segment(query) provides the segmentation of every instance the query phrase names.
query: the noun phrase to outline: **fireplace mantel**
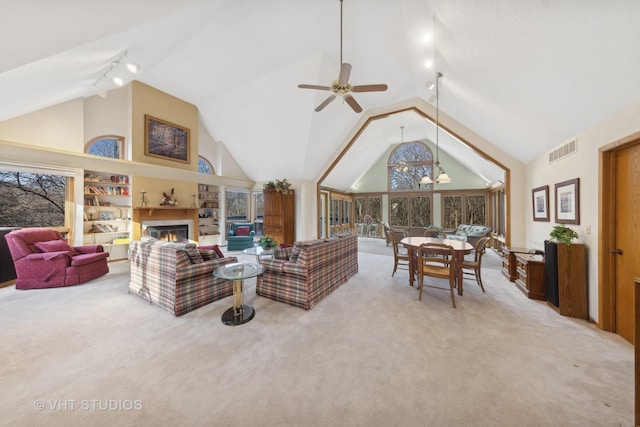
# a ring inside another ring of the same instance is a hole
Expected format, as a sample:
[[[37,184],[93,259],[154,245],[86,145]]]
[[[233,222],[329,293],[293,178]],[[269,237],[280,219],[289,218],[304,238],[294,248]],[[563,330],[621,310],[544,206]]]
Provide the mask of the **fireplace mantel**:
[[[199,208],[168,207],[162,206],[157,207],[138,207],[134,208],[134,217],[135,215],[135,211],[139,211],[139,216],[143,216],[145,211],[149,217],[153,216],[155,211],[160,211],[164,210],[173,211],[183,211],[184,215],[191,219],[192,211],[197,211]],[[158,214],[163,216],[163,213]]]
[[[144,221],[155,220],[172,220],[181,219],[193,221],[194,226],[197,227],[198,221],[198,208],[171,207],[165,206],[158,206],[156,207],[137,207],[133,208],[133,213],[132,217],[133,223],[133,240],[140,240],[142,233],[142,224]],[[198,235],[197,230],[193,234],[196,241]]]

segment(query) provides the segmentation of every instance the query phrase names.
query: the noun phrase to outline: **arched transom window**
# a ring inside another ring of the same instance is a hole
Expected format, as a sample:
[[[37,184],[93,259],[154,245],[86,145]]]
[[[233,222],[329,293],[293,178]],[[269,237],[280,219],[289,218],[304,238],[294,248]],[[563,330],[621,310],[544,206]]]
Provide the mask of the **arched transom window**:
[[[124,159],[124,137],[115,135],[104,135],[93,139],[85,145],[85,153],[93,155],[117,159]]]
[[[215,174],[214,169],[210,162],[205,158],[203,156],[199,156],[198,161],[198,172],[206,174],[210,174],[213,175]]]
[[[401,144],[393,150],[389,157],[388,165],[389,187],[389,191],[414,191],[420,189],[420,181],[425,175],[432,176],[433,162],[433,156],[429,147],[422,143],[415,141]],[[429,186],[422,189],[431,188],[431,184]]]

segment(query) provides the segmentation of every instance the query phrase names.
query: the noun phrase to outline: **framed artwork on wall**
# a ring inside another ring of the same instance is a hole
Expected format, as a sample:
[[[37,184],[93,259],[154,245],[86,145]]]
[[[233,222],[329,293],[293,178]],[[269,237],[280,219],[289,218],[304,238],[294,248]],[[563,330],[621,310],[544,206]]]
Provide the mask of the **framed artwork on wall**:
[[[571,224],[580,225],[579,206],[579,178],[577,178],[555,184],[555,217],[556,223]]]
[[[145,155],[179,162],[190,163],[190,129],[147,115],[145,115]]]
[[[544,185],[546,186],[539,187],[532,190],[532,196],[533,218],[534,221],[550,221],[549,204],[549,185]]]

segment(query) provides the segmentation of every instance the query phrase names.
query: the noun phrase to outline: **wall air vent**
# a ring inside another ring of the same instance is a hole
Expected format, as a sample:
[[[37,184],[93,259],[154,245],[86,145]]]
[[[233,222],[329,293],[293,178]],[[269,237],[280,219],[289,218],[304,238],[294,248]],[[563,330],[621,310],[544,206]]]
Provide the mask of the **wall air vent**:
[[[577,139],[575,139],[550,152],[548,157],[549,163],[555,162],[563,158],[576,153],[577,149]]]

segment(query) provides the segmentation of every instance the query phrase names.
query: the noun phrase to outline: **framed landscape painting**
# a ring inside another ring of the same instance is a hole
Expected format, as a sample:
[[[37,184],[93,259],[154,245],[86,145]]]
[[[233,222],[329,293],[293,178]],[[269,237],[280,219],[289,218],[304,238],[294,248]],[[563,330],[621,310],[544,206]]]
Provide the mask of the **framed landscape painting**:
[[[533,221],[550,221],[549,206],[549,186],[548,185],[539,187],[532,190]]]
[[[179,162],[190,163],[190,129],[176,125],[160,119],[145,115],[145,155]]]
[[[579,178],[574,179],[555,184],[555,206],[556,222],[566,224],[580,224],[579,209]]]

